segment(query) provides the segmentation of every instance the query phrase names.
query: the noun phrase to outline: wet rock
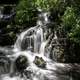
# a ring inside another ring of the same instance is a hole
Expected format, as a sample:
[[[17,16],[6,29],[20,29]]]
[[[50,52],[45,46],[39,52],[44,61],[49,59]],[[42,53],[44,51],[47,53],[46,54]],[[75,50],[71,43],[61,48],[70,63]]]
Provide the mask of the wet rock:
[[[25,36],[27,37],[23,39],[21,45],[21,50],[31,50],[33,53],[34,49],[34,41],[33,37],[29,36]]]
[[[42,57],[40,57],[36,56],[34,62],[37,66],[41,68],[45,68],[46,67],[46,63]]]
[[[26,57],[22,55],[20,55],[16,60],[15,62],[16,68],[19,72],[23,72],[24,70],[24,68],[25,70],[27,66],[28,68],[28,61]]]
[[[5,56],[0,56],[0,75],[5,74],[10,72],[10,63],[11,63],[10,59]]]
[[[25,70],[24,73],[26,75],[27,79],[31,79],[32,77],[31,76],[32,72],[30,71]]]
[[[64,48],[63,48],[60,46],[54,46],[51,51],[50,56],[51,59],[58,62],[64,62]]]

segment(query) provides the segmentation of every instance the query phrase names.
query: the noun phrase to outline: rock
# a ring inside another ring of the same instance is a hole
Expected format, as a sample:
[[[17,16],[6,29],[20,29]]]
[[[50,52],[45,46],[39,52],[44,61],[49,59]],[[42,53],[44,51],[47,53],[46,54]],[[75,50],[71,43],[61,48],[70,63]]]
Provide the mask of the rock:
[[[27,79],[31,79],[32,80],[31,78],[33,78],[31,76],[32,72],[27,70],[25,70],[24,73],[26,75]]]
[[[24,70],[24,68],[25,70],[27,66],[28,68],[28,61],[26,57],[22,55],[21,55],[16,59],[15,64],[16,68],[19,72],[23,72]]]
[[[21,45],[21,49],[22,51],[27,50],[31,50],[33,53],[34,49],[34,41],[33,37],[29,36],[27,36],[22,40]]]
[[[60,62],[64,62],[64,48],[60,46],[54,46],[52,50],[51,49],[50,57],[53,61]]]
[[[3,55],[1,56],[0,54],[0,75],[9,73],[10,71],[10,66],[11,62],[9,58]]]
[[[34,62],[37,66],[41,68],[45,68],[46,67],[46,63],[42,57],[40,57],[36,56]]]

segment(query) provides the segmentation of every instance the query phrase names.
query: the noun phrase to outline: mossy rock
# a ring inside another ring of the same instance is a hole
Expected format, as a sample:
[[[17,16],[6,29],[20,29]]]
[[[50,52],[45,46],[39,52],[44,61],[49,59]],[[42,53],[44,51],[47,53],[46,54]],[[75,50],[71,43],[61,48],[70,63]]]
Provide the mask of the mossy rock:
[[[15,63],[16,67],[16,69],[20,72],[24,71],[24,68],[25,70],[27,66],[28,68],[28,58],[27,60],[26,56],[21,55],[16,59]]]
[[[36,56],[34,62],[37,66],[41,68],[45,68],[46,67],[46,63],[42,57],[40,57]]]

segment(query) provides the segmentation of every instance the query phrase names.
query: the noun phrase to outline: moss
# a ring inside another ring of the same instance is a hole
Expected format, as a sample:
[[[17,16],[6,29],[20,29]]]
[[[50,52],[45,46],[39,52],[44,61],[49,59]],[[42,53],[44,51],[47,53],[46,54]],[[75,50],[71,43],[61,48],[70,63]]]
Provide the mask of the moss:
[[[20,72],[24,71],[24,68],[25,70],[28,65],[28,61],[26,57],[22,55],[21,55],[16,59],[15,63],[17,70]]]
[[[36,56],[34,62],[38,67],[45,68],[46,66],[46,62],[44,61],[42,57],[40,57]]]

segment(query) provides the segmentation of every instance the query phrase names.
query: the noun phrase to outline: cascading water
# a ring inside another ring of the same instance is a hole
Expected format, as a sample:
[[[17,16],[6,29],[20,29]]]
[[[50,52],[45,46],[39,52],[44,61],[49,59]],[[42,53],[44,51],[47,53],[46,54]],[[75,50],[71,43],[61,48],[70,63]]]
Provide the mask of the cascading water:
[[[1,49],[0,51],[5,52],[6,56],[11,59],[11,61],[10,72],[6,74],[1,74],[0,79],[1,80],[71,80],[68,75],[67,78],[65,75],[63,78],[62,74],[60,77],[60,75],[58,76],[55,72],[59,66],[63,68],[66,66],[64,64],[60,64],[56,63],[49,58],[48,53],[50,51],[46,52],[45,49],[47,48],[45,48],[47,44],[49,39],[46,40],[45,37],[46,31],[45,31],[47,28],[46,24],[49,22],[48,19],[47,13],[41,13],[39,16],[39,20],[37,21],[37,25],[38,26],[32,27],[29,29],[21,33],[19,37],[18,35],[18,40],[17,38],[15,45],[14,43],[14,48],[11,50],[6,50],[6,48],[4,49],[0,48]],[[17,60],[17,59],[20,55],[25,56],[28,60],[28,66],[26,66],[26,68],[20,72],[14,69],[15,67],[15,60]],[[11,53],[10,55],[11,52],[8,51],[12,51],[12,55]]]

